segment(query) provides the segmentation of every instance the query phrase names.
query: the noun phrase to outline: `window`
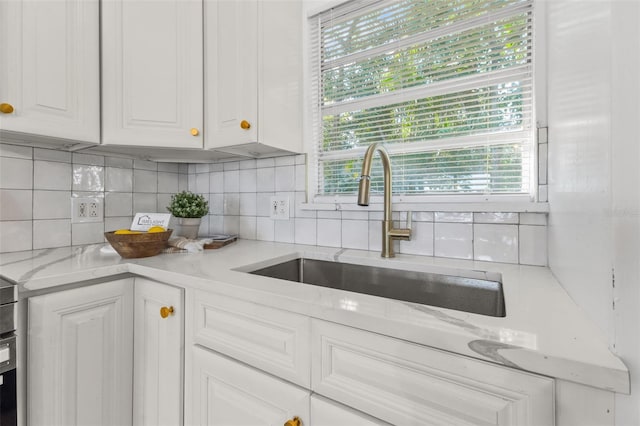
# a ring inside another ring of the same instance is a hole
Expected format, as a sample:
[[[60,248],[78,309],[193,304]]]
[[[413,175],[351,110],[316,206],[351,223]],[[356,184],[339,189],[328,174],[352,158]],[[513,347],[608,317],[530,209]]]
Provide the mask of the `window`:
[[[394,194],[416,195],[435,194],[513,194],[530,195],[534,186],[532,54],[533,26],[532,0],[453,0],[449,1],[409,0],[351,1],[311,18],[312,64],[315,151],[312,162],[316,167],[316,195],[353,194],[357,192],[362,157],[367,146],[376,142],[383,142],[392,159]],[[382,191],[381,162],[376,160],[372,174],[372,191]]]

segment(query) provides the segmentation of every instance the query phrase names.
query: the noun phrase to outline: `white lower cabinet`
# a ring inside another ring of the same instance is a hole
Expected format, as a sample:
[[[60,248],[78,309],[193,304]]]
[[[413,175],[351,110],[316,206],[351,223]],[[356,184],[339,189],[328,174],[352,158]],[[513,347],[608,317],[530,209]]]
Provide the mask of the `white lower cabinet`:
[[[297,416],[304,425],[309,425],[309,391],[287,382],[195,345],[192,349],[192,386],[190,418],[187,418],[187,424],[193,425],[232,426],[249,425],[256,426],[281,425]]]
[[[30,426],[45,425],[73,426],[96,425],[181,425],[183,414],[182,406],[183,336],[183,290],[148,280],[128,278],[28,298],[28,370],[27,421]],[[167,318],[162,318],[159,310],[166,306]]]
[[[390,424],[378,419],[374,418],[345,406],[317,395],[312,395],[310,403],[310,417],[312,421],[312,426],[334,426],[338,425],[369,426],[381,426]]]
[[[35,426],[131,425],[132,396],[133,290],[133,278],[110,282],[43,295],[30,298],[28,304],[28,425]]]
[[[183,356],[184,352],[183,323],[183,291],[178,288],[141,278],[136,278],[135,287],[134,326],[134,363],[133,424],[137,426],[148,425],[160,425],[175,426],[182,425],[183,415],[182,405],[183,397]]]

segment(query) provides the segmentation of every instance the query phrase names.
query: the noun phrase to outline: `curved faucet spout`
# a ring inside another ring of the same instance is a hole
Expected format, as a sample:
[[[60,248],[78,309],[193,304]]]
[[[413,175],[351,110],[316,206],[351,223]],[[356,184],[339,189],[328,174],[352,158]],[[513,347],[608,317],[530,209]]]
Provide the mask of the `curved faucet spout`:
[[[406,228],[395,229],[392,225],[391,215],[392,211],[391,203],[392,189],[392,180],[391,163],[389,155],[384,146],[378,143],[374,143],[368,147],[363,159],[362,170],[359,185],[357,204],[363,206],[369,206],[370,190],[370,176],[372,163],[375,152],[379,153],[383,165],[384,175],[384,215],[382,223],[382,257],[394,257],[393,244],[393,239],[402,239],[409,240],[411,235],[410,225]],[[411,214],[409,211],[409,223]]]

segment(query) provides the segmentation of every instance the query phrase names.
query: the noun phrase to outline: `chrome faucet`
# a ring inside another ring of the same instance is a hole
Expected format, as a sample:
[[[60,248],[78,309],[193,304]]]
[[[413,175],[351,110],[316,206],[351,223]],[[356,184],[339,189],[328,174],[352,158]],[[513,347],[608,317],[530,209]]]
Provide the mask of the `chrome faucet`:
[[[359,182],[358,199],[357,204],[363,206],[369,206],[370,179],[371,167],[375,152],[378,151],[383,164],[384,174],[384,215],[382,223],[382,249],[381,256],[387,258],[394,257],[393,242],[394,239],[410,240],[411,234],[411,212],[407,212],[407,228],[393,228],[391,217],[392,213],[391,201],[392,191],[392,182],[391,163],[388,153],[384,147],[378,143],[371,144],[365,154],[363,160],[361,176]]]

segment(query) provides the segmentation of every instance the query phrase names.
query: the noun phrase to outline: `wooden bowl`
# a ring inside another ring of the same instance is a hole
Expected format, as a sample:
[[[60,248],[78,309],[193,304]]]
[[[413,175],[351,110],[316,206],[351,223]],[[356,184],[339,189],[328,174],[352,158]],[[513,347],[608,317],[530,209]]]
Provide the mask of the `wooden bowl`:
[[[113,247],[120,256],[124,258],[140,258],[153,256],[159,254],[163,249],[167,247],[167,241],[174,230],[170,229],[164,232],[150,233],[145,232],[138,234],[115,234],[114,231],[104,233],[106,239]]]

